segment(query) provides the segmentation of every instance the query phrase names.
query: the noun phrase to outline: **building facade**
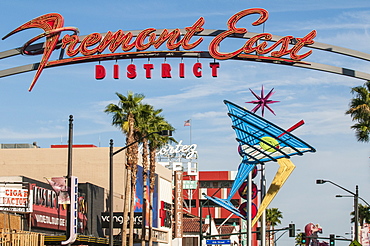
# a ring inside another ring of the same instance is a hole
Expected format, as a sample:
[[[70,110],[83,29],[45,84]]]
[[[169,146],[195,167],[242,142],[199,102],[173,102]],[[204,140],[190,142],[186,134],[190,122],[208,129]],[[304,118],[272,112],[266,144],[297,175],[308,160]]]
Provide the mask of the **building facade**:
[[[91,145],[74,145],[72,153],[72,175],[78,177],[79,189],[84,195],[84,199],[89,209],[94,215],[89,216],[84,222],[85,226],[84,233],[101,237],[108,235],[101,225],[102,221],[97,219],[103,213],[108,211],[109,202],[109,148],[102,148]],[[2,171],[3,182],[13,180],[13,181],[34,183],[39,187],[50,191],[44,191],[52,197],[55,196],[47,183],[45,178],[56,177],[62,177],[67,175],[68,150],[67,146],[61,146],[50,148],[37,148],[36,145],[26,145],[19,147],[12,147],[8,145],[2,145],[0,151],[0,160]],[[163,243],[170,246],[172,237],[171,225],[164,225],[160,217],[162,203],[172,204],[171,186],[172,178],[172,172],[161,165],[157,165],[156,172],[156,184],[155,201],[153,206],[155,218],[154,219],[155,235],[159,244]],[[114,187],[113,194],[113,212],[119,212],[123,211],[123,201],[125,186],[125,165],[126,161],[125,154],[125,150],[113,156],[113,181]],[[138,190],[141,186],[141,195],[135,198],[138,201],[137,208],[142,209],[143,196],[142,189],[143,183],[138,180]],[[59,228],[50,229],[56,232],[65,230],[57,223]],[[40,215],[39,220],[48,223],[49,221]],[[119,234],[121,229],[115,229],[113,234]],[[49,219],[55,221],[50,223],[56,223],[56,219]],[[142,176],[139,170],[138,177]],[[118,146],[114,151],[119,150]],[[60,223],[64,222],[61,218]]]
[[[236,171],[198,171],[197,175],[188,175],[184,172],[183,190],[184,204],[184,211],[195,216],[203,218],[211,217],[214,222],[217,229],[207,233],[211,235],[246,232],[246,221],[237,216],[225,209],[220,207],[207,199],[202,195],[204,194],[221,198],[226,199],[229,193],[237,173]],[[246,190],[240,188],[239,191],[232,197],[231,202],[237,207],[241,206],[246,203],[245,196],[246,198]],[[246,241],[246,234],[242,234],[239,236],[229,236],[234,245],[241,244],[245,245]],[[257,239],[255,235],[252,235],[252,241],[253,245],[257,245]],[[257,205],[258,203],[258,197],[255,195],[252,202]],[[254,226],[253,231],[257,230],[257,225]],[[254,192],[257,193],[257,188],[254,184],[255,189]]]
[[[188,175],[184,172],[184,210],[193,215],[200,216],[200,207],[202,207],[202,217],[209,215],[215,220],[216,225],[219,225],[223,223],[227,225],[231,225],[235,223],[240,224],[240,217],[233,215],[230,217],[230,212],[220,207],[216,206],[210,201],[209,201],[202,195],[203,193],[209,196],[214,196],[222,198],[226,198],[235,179],[236,171],[199,171],[198,176]],[[238,206],[242,203],[242,199],[237,192],[232,199],[233,205]],[[198,180],[194,179],[198,177]]]

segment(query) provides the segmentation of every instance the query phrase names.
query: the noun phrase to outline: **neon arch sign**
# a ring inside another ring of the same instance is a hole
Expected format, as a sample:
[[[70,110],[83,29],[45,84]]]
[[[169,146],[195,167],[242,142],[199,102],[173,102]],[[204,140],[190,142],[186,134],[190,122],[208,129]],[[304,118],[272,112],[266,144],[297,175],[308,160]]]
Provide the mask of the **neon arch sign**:
[[[267,10],[259,8],[253,8],[240,11],[229,18],[226,30],[211,30],[203,28],[205,21],[202,16],[192,25],[183,29],[161,29],[149,28],[142,30],[125,32],[121,30],[114,32],[109,31],[103,34],[93,33],[83,36],[78,36],[79,30],[74,27],[64,27],[64,18],[59,14],[55,13],[47,14],[37,17],[15,29],[5,36],[3,40],[21,31],[31,28],[41,28],[44,32],[26,42],[21,48],[0,52],[0,59],[22,54],[27,55],[42,55],[40,63],[17,67],[0,71],[0,78],[29,71],[37,70],[29,89],[31,91],[45,68],[96,61],[141,58],[176,57],[212,58],[216,60],[243,60],[264,62],[301,67],[345,75],[361,79],[370,80],[370,74],[363,73],[348,69],[310,62],[301,61],[312,54],[312,49],[305,52],[301,49],[305,47],[319,49],[370,61],[370,55],[347,49],[315,42],[316,33],[315,29],[300,39],[293,36],[278,36],[267,33],[252,33],[242,27],[237,27],[238,22],[244,17],[255,13],[259,18],[251,24],[255,26],[263,24],[268,18]],[[220,45],[227,38],[242,38],[247,40],[241,47],[229,53],[220,51]],[[203,36],[213,37],[209,44],[207,51],[193,51],[204,41]],[[201,64],[196,63],[193,68],[194,76],[201,77]],[[218,62],[210,63],[213,77],[217,77]],[[61,49],[59,59],[50,61],[51,54],[57,49]],[[144,67],[147,79],[151,77],[150,72],[153,68],[149,65]],[[38,40],[45,37],[46,41],[41,44],[32,44]],[[99,76],[103,76],[101,67],[96,67],[96,73],[100,72]],[[63,31],[72,31],[73,35],[67,34],[61,37]],[[168,50],[162,51],[158,49],[165,46]],[[184,77],[180,70],[180,78]],[[64,53],[68,56],[64,59]]]

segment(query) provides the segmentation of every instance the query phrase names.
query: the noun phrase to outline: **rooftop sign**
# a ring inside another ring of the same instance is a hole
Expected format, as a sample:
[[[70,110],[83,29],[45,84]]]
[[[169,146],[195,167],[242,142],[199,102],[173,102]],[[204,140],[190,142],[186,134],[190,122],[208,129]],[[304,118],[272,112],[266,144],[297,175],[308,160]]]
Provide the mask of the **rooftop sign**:
[[[167,157],[170,159],[180,158],[179,157],[187,159],[192,159],[197,158],[197,153],[196,148],[197,150],[197,144],[185,145],[182,144],[182,140],[180,140],[174,147],[169,144],[164,145],[156,154],[160,156]]]

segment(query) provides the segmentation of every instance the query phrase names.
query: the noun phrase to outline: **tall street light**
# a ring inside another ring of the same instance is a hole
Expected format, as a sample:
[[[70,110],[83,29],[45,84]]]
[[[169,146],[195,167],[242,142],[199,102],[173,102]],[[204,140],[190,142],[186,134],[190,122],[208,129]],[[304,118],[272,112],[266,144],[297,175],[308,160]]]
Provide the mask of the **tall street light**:
[[[162,136],[172,136],[172,131],[170,130],[163,130],[156,132],[152,132],[129,144],[125,146],[114,152],[113,149],[113,139],[110,139],[110,143],[109,160],[110,164],[109,175],[109,181],[110,179],[109,186],[109,246],[113,246],[113,185],[113,156],[121,152],[129,147],[153,134],[158,134]]]
[[[344,197],[353,197],[355,196],[345,195],[337,195],[335,196],[339,198]],[[369,208],[370,206],[370,205],[367,201],[360,197],[357,197],[364,202]]]
[[[75,241],[76,237],[76,225],[75,223],[76,215],[72,216],[73,212],[71,212],[72,210],[72,206],[74,206],[74,204],[72,204],[72,189],[73,191],[72,182],[72,161],[73,139],[73,115],[69,115],[69,128],[68,149],[68,154],[67,171],[67,175],[66,177],[68,181],[69,191],[68,191],[70,199],[70,204],[67,204],[67,213],[66,240],[61,242],[62,245],[70,245]]]
[[[316,180],[316,184],[319,184],[330,183],[347,192],[351,194],[354,198],[354,223],[355,231],[354,229],[355,235],[355,240],[358,241],[358,237],[359,233],[358,228],[358,200],[359,198],[358,185],[356,185],[356,189],[355,193],[333,182],[328,180]]]

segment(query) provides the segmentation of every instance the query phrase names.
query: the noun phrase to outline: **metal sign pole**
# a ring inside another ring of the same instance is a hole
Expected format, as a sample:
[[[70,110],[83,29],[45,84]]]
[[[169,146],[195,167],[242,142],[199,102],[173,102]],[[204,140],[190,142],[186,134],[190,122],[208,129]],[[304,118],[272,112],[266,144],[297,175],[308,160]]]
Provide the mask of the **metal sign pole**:
[[[264,198],[266,193],[266,186],[265,169],[265,165],[263,164],[261,164],[261,175],[260,186],[261,191],[260,196],[260,201],[263,201]],[[261,246],[266,246],[266,214],[265,210],[262,214],[261,219],[260,229],[261,231]]]
[[[248,177],[248,188],[247,193],[248,199],[247,204],[248,208],[247,229],[248,231],[247,246],[251,246],[252,244],[252,172],[249,172]]]

